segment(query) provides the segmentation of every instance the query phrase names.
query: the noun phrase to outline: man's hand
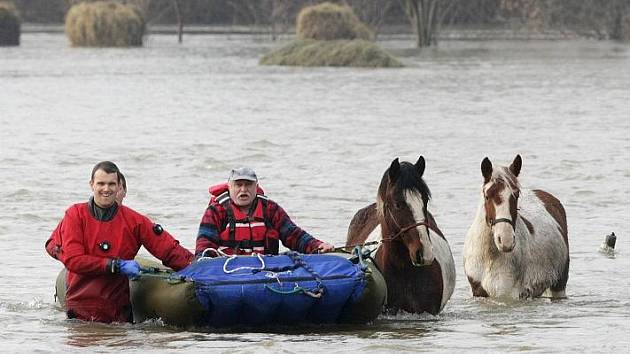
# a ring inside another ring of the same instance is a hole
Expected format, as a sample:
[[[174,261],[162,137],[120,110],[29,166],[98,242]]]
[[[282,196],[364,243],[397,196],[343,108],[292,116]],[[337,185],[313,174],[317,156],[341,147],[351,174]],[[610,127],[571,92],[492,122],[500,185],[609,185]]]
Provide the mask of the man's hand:
[[[134,260],[118,260],[119,264],[119,273],[131,278],[139,277],[141,269],[138,263]]]
[[[326,253],[334,251],[334,246],[328,243],[324,242],[320,244],[317,249],[317,253]]]

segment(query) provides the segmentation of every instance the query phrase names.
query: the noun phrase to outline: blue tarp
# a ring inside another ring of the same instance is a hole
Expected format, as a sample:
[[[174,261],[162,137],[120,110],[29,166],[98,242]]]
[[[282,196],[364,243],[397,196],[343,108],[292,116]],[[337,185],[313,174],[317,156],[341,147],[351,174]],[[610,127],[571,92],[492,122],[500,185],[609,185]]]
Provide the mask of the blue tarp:
[[[288,255],[266,256],[241,256],[230,258],[203,258],[176,274],[194,281],[197,299],[207,311],[203,325],[214,327],[237,326],[252,326],[269,324],[324,323],[336,323],[339,317],[348,306],[361,297],[366,285],[366,277],[361,265],[353,263],[344,257],[336,255],[303,255],[292,252]],[[306,293],[318,294],[321,290],[322,295],[318,298]]]

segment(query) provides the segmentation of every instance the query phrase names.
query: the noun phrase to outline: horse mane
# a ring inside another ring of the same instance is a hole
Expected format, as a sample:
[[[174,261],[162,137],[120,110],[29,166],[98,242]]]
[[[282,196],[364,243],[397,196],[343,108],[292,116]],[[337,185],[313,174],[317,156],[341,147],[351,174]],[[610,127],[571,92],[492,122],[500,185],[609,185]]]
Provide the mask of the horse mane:
[[[420,193],[423,198],[426,198],[425,203],[426,205],[431,198],[431,192],[428,186],[422,178],[415,165],[406,161],[400,162],[400,170],[395,182],[398,187],[396,190],[400,193],[404,193],[405,190],[411,190]],[[378,189],[377,200],[377,213],[379,217],[383,217],[384,199],[386,193],[387,193],[389,181],[389,167],[384,173]]]
[[[503,166],[499,166],[493,170],[490,182],[501,183],[508,187],[513,195],[516,196],[516,193],[520,191],[521,186],[517,178],[507,167]]]

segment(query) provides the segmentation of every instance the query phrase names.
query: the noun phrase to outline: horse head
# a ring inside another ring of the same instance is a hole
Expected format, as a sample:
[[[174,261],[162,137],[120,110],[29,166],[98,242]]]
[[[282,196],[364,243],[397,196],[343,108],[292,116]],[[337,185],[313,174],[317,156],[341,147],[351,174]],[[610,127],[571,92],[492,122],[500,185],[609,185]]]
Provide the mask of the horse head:
[[[379,187],[377,201],[377,212],[382,234],[383,246],[398,249],[402,252],[407,251],[412,264],[416,266],[424,266],[431,265],[434,260],[433,250],[429,234],[429,216],[427,205],[430,198],[430,191],[422,178],[425,168],[425,160],[421,155],[415,164],[407,162],[399,163],[398,158],[394,159],[384,174]]]
[[[484,158],[481,164],[481,170],[484,180],[482,191],[486,218],[486,222],[490,228],[493,236],[494,243],[500,252],[510,252],[514,249],[515,243],[515,233],[518,204],[518,200],[520,193],[520,186],[517,178],[520,172],[522,164],[521,156],[517,155],[509,167],[500,166],[494,169],[488,157]]]

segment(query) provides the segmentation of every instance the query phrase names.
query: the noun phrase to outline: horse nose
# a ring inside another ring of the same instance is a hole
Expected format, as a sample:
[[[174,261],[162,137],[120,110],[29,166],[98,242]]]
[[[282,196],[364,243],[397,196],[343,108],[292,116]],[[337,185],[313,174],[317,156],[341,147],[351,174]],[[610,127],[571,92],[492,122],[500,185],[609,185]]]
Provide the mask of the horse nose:
[[[423,254],[423,250],[416,250],[414,256],[412,259],[412,264],[417,267],[427,266],[432,264],[434,259],[432,255],[431,254],[427,255]]]
[[[514,245],[508,246],[502,245],[501,249],[502,251],[502,252],[506,253],[510,252],[514,249]]]
[[[497,236],[497,241],[499,250],[505,253],[511,252],[514,248],[515,246],[514,242],[509,242],[509,241],[504,243],[502,238],[501,236]]]
[[[421,264],[425,263],[423,261],[423,257],[422,252],[423,251],[420,250],[416,251],[415,260],[416,258],[416,263],[421,265]]]
[[[515,235],[510,233],[495,233],[494,238],[495,245],[497,249],[501,252],[507,253],[512,251],[515,246]]]

